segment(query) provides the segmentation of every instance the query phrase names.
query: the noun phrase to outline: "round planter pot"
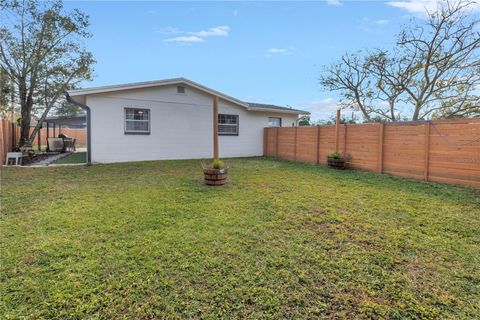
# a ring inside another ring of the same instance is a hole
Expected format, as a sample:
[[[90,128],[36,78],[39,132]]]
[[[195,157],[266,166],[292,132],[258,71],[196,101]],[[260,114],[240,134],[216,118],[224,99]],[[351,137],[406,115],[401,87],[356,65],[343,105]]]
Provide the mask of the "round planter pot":
[[[329,167],[331,167],[337,169],[345,169],[346,167],[346,162],[345,158],[340,158],[340,159],[328,157],[327,162]]]
[[[203,167],[204,178],[204,182],[206,185],[213,186],[220,186],[225,184],[227,179],[228,173],[228,169],[230,168],[226,167],[221,169],[217,169],[213,168]]]

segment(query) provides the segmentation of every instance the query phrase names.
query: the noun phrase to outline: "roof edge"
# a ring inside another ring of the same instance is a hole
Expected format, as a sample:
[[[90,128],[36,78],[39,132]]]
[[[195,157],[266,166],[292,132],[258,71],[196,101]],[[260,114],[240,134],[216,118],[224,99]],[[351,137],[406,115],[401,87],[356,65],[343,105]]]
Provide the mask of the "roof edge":
[[[66,92],[72,97],[77,96],[96,94],[118,91],[137,89],[168,85],[179,84],[183,84],[191,86],[201,91],[206,92],[213,95],[241,106],[248,109],[248,104],[242,101],[230,96],[185,78],[181,77],[177,78],[141,82],[121,84],[119,85],[114,85],[102,86],[82,89],[70,90]]]

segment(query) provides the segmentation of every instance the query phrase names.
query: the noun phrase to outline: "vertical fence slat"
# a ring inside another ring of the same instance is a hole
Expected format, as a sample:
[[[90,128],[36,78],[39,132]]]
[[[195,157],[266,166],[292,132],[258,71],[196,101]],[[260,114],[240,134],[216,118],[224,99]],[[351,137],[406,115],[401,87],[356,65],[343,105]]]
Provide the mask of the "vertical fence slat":
[[[4,149],[5,145],[4,144],[5,142],[3,138],[4,137],[3,133],[4,129],[4,120],[2,119],[0,119],[0,158],[0,164],[4,164],[5,158]]]
[[[263,140],[263,156],[266,157],[267,155],[267,142],[268,128],[265,127],[264,130],[263,135],[264,133]]]
[[[275,147],[276,156],[274,157],[278,158],[279,151],[278,153],[279,146],[279,129],[277,126],[276,131],[276,136],[275,140],[276,148]]]
[[[379,173],[383,173],[383,154],[384,134],[384,128],[385,124],[381,123],[379,124],[378,133],[378,150],[377,161],[378,161],[377,165],[377,169]]]
[[[428,121],[425,125],[425,147],[424,145],[425,153],[424,172],[424,180],[428,181],[429,169],[429,164],[430,144],[430,124]]]
[[[297,161],[297,139],[298,131],[298,127],[295,127],[294,140],[294,160]]]
[[[316,163],[319,164],[320,162],[320,130],[320,126],[317,126],[317,130],[316,147]]]

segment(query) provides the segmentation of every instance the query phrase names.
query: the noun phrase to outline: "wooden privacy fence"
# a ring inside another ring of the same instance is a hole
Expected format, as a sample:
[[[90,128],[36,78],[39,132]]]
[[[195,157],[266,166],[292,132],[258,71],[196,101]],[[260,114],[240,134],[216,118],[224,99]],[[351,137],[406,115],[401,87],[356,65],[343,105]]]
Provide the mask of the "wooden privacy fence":
[[[359,124],[340,125],[337,137],[334,125],[326,126],[265,128],[264,135],[264,156],[295,161],[322,164],[327,164],[327,155],[335,150],[335,144],[338,143],[340,152],[345,155],[351,168],[432,181],[463,185],[480,188],[480,119],[445,120],[414,122]]]
[[[18,144],[20,135],[20,126],[19,126],[12,122],[2,118],[0,118],[0,165],[5,164],[6,156],[8,152],[12,151],[13,148]]]
[[[6,154],[11,151],[14,147],[18,145],[20,136],[20,126],[6,119],[0,118],[0,165],[5,164]],[[76,146],[85,146],[87,142],[87,129],[82,129],[62,128],[60,132],[76,140]],[[40,136],[40,142],[42,146],[46,146],[47,129],[43,127],[40,131],[40,135],[37,135],[33,143],[33,147],[36,148],[38,144],[38,139]],[[58,129],[49,128],[49,136],[53,138],[59,134],[60,130]],[[30,128],[30,134],[34,129],[35,128]]]

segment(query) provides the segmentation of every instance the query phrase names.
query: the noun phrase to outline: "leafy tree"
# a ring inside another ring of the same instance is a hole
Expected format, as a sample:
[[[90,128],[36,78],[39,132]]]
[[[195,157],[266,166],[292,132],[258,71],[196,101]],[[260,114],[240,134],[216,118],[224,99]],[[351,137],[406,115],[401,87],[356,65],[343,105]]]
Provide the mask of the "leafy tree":
[[[88,16],[77,9],[67,12],[63,9],[63,3],[59,0],[44,2],[33,0],[0,0],[0,5],[2,16],[0,28],[0,63],[2,68],[15,85],[21,112],[21,128],[20,145],[26,145],[31,144],[48,112],[62,100],[64,91],[84,80],[88,80],[92,78],[94,60],[92,54],[84,49],[81,40],[92,36],[88,31],[89,21]],[[29,137],[30,125],[32,114],[36,109],[41,115],[37,125]]]
[[[299,119],[298,124],[300,126],[308,126],[312,125],[311,121],[310,116],[306,115],[307,116],[303,116]]]
[[[0,115],[5,116],[11,109],[10,102],[11,104],[13,90],[12,87],[13,85],[6,72],[5,73],[3,69],[0,69]]]
[[[64,101],[58,105],[55,110],[55,114],[58,116],[62,116],[64,117],[77,115],[83,112],[83,111],[79,106],[66,102],[68,101]]]

